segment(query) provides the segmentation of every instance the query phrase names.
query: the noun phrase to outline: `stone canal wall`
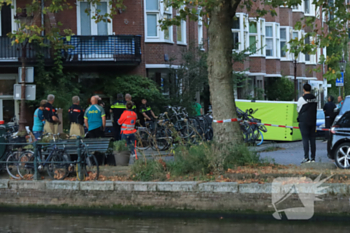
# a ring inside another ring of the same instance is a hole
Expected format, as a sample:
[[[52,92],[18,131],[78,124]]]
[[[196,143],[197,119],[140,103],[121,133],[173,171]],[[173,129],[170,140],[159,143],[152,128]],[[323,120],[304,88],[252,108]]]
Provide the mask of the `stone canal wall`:
[[[222,183],[212,182],[203,183],[199,182],[116,182],[108,181],[98,182],[44,181],[24,181],[0,180],[0,205],[17,207],[32,206],[66,207],[79,208],[106,208],[110,209],[117,208],[137,208],[154,209],[201,210],[229,212],[234,211],[274,212],[274,208],[272,205],[272,193],[285,193],[288,191],[281,188],[272,188],[272,184],[259,184],[255,183],[249,184],[239,184],[231,182]],[[316,213],[350,213],[350,186],[345,184],[323,184],[329,188],[325,190],[325,195],[319,196],[324,201],[315,201],[314,209]],[[292,195],[285,208],[292,207],[301,202],[297,197]],[[299,189],[299,193],[308,193],[313,192],[307,184]],[[314,203],[312,199],[310,203]]]

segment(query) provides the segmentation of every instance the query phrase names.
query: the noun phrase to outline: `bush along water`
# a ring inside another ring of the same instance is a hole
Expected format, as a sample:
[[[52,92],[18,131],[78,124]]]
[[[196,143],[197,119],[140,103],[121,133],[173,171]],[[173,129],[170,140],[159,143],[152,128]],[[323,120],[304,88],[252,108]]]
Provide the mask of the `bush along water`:
[[[193,145],[180,144],[174,151],[174,160],[172,161],[166,162],[158,157],[151,160],[142,159],[142,158],[135,162],[131,169],[131,177],[135,180],[147,181],[154,180],[164,180],[169,179],[170,175],[173,177],[194,176],[204,176],[207,174],[222,174],[229,169],[234,169],[239,166],[254,166],[265,165],[271,162],[261,159],[258,153],[254,151],[250,151],[245,145],[224,145],[213,142],[200,142],[200,143]]]

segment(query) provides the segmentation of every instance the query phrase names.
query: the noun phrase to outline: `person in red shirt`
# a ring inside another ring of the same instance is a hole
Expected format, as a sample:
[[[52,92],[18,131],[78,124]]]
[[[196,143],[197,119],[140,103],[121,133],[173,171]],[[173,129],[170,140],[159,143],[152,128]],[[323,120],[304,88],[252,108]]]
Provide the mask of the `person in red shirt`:
[[[121,138],[122,140],[126,140],[128,146],[129,146],[132,155],[135,155],[135,148],[134,148],[136,137],[135,139],[135,134],[137,131],[135,128],[137,117],[136,113],[132,110],[134,104],[130,101],[128,101],[126,105],[126,110],[123,112],[118,121],[118,124],[121,125]]]

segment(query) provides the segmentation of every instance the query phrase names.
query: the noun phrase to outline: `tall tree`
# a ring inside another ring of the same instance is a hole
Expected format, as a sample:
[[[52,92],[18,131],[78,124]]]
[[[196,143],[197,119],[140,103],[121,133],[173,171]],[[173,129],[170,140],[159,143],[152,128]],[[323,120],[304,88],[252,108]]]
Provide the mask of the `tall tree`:
[[[163,30],[171,25],[180,25],[180,21],[188,18],[195,21],[198,21],[198,9],[200,9],[200,16],[207,16],[207,22],[209,42],[208,61],[208,75],[213,113],[213,117],[218,120],[236,118],[236,107],[234,97],[232,77],[232,42],[231,23],[238,7],[244,8],[249,12],[252,8],[254,4],[261,7],[254,8],[254,14],[259,17],[269,14],[276,16],[276,8],[280,6],[288,6],[289,8],[301,4],[302,0],[261,0],[259,1],[245,0],[166,0],[168,4],[179,11],[181,13],[172,19],[164,19],[161,21]],[[313,35],[315,39],[311,44],[305,45],[304,41],[300,41],[294,40],[294,50],[289,51],[297,56],[300,52],[315,53],[316,46],[326,47],[335,40],[339,41],[347,35],[344,25],[350,18],[348,11],[350,5],[344,5],[344,0],[332,0],[332,4],[328,4],[328,0],[312,0],[318,10],[322,9],[318,15],[332,15],[335,17],[328,17],[327,22],[319,28],[315,23],[316,17],[308,17],[302,18],[295,28],[302,28],[309,27],[313,30],[306,36]],[[241,143],[242,137],[238,122],[232,122],[223,124],[213,124],[215,138],[218,142],[227,143]],[[333,28],[333,34],[329,35],[325,27],[326,26]],[[322,57],[322,62],[327,64],[329,57]],[[339,54],[335,54],[332,58],[339,59]],[[334,75],[334,71],[330,73],[326,72],[328,76]],[[318,36],[314,36],[317,32]]]

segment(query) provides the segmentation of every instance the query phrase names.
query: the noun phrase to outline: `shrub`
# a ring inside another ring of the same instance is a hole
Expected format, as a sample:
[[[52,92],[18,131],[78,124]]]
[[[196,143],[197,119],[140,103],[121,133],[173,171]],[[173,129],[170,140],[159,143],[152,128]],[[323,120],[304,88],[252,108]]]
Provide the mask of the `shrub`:
[[[126,145],[126,141],[124,140],[121,140],[113,142],[113,151],[120,152],[124,151],[128,151],[129,150],[127,146]]]
[[[132,171],[133,179],[138,180],[144,180],[165,179],[166,173],[169,173],[173,176],[184,176],[189,174],[198,175],[205,175],[209,173],[213,173],[218,174],[223,173],[229,168],[233,169],[238,166],[262,165],[263,164],[269,163],[269,161],[262,160],[258,154],[254,151],[250,151],[245,145],[224,145],[213,142],[202,142],[197,145],[185,146],[180,146],[175,149],[174,161],[168,162],[167,164],[162,160],[156,161],[137,161],[132,167]]]
[[[142,181],[147,181],[159,179],[160,180],[165,180],[166,175],[165,174],[164,168],[160,162],[155,160],[148,160],[150,161],[144,160],[136,160],[134,164],[132,165],[131,169],[132,179]]]

